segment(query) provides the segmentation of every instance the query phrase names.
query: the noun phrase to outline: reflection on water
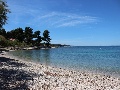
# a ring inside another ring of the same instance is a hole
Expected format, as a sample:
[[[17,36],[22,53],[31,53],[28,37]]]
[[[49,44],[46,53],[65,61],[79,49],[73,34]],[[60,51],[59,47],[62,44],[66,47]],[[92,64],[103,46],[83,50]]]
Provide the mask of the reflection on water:
[[[46,66],[50,65],[50,49],[46,49],[44,50],[40,50],[41,59],[40,62],[42,61]]]
[[[63,48],[47,49],[35,50],[17,51],[11,52],[13,55],[18,56],[18,57],[26,60],[30,60],[35,62],[39,62],[43,64],[52,66],[66,68],[75,69],[79,70],[80,69],[86,69],[93,70],[97,72],[100,71],[105,73],[107,72],[112,73],[116,73],[120,75],[120,47],[66,47],[68,48]]]
[[[10,52],[9,55],[10,53],[13,54],[14,56],[18,56],[16,57],[20,58],[24,60],[31,61],[38,62],[42,63],[46,65],[50,65],[50,49],[47,49],[43,50],[30,50],[18,51]]]

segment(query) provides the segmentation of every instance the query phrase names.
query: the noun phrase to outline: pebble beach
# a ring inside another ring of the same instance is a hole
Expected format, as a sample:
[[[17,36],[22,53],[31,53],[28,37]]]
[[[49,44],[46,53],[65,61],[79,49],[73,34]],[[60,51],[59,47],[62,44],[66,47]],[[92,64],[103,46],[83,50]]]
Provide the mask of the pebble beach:
[[[7,55],[6,53],[1,53],[0,56],[0,90],[38,90],[120,90],[120,78],[106,75],[93,73],[81,71],[81,72],[59,68],[52,67],[32,62],[30,62],[22,60],[19,59],[19,60]]]

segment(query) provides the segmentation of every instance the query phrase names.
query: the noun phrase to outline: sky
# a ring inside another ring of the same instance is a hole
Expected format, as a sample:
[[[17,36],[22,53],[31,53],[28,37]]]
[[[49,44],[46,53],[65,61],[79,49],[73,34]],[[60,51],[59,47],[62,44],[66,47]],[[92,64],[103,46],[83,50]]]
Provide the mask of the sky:
[[[8,8],[10,9],[11,13],[7,15],[8,19],[7,24],[3,27],[8,31],[9,31],[20,27],[24,29],[25,27],[29,27],[33,28],[33,32],[37,30],[41,30],[41,37],[44,30],[48,30],[50,31],[51,43],[58,44],[66,44],[76,46],[103,46],[116,45],[120,45],[120,0],[6,0],[9,7]]]

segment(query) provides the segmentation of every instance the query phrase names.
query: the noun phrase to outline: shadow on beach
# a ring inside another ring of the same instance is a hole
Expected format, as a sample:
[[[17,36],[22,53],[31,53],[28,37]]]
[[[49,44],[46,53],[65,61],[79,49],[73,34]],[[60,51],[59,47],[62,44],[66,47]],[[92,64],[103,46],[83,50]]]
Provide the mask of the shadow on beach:
[[[14,90],[18,89],[16,90],[20,89],[25,90],[29,90],[28,87],[27,82],[30,82],[28,81],[33,79],[33,75],[35,74],[27,72],[22,69],[19,69],[19,67],[25,67],[27,66],[23,63],[16,62],[18,61],[16,60],[3,57],[0,57],[0,90],[11,90],[16,89]]]

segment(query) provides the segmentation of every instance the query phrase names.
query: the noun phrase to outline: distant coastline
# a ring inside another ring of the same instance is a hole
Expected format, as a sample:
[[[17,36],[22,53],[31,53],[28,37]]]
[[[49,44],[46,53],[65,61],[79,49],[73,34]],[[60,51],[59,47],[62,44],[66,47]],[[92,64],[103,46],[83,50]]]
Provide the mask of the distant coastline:
[[[60,44],[51,44],[49,45],[51,46],[47,47],[43,44],[41,42],[40,46],[28,46],[22,47],[16,46],[12,47],[14,46],[4,47],[0,47],[0,51],[4,51],[15,50],[30,50],[43,49],[53,48],[66,47],[70,47],[72,45]]]

